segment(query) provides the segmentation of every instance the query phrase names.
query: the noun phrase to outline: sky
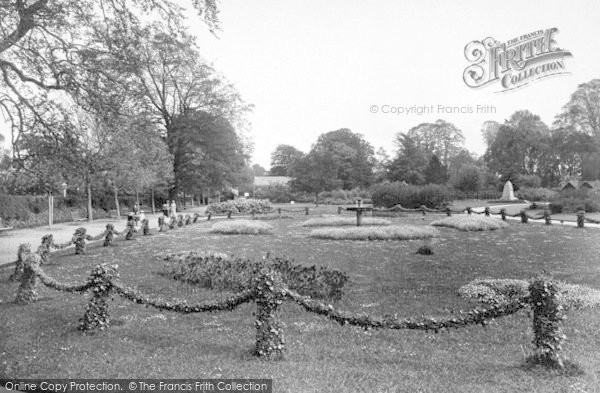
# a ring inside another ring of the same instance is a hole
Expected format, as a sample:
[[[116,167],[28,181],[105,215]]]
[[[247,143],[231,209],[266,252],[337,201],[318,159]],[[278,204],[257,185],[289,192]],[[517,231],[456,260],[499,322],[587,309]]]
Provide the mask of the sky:
[[[236,86],[245,101],[254,105],[249,133],[254,145],[251,161],[269,169],[271,154],[278,144],[289,144],[307,153],[321,133],[346,128],[361,134],[376,150],[382,147],[393,157],[395,151],[394,136],[421,123],[443,119],[456,125],[465,136],[465,147],[475,154],[483,154],[485,147],[479,130],[486,119],[502,122],[517,110],[528,109],[550,125],[579,84],[600,77],[600,0],[477,1],[389,0],[221,0],[220,5],[222,30],[215,39],[193,11],[188,12],[188,24],[197,38],[202,56]],[[465,57],[465,45],[491,37],[502,43],[529,33],[550,28],[559,28],[554,35],[556,46],[571,52],[573,56],[564,58],[564,74],[537,80],[521,88],[504,92],[498,82],[474,89],[464,84],[463,71],[471,64]],[[415,112],[418,107],[434,108],[429,113]],[[8,141],[7,126],[0,126]]]
[[[271,153],[278,144],[289,144],[307,153],[320,134],[346,127],[360,134],[378,150],[382,146],[392,157],[395,151],[394,136],[421,123],[443,119],[456,125],[465,135],[465,148],[482,155],[485,148],[480,132],[482,123],[487,120],[502,122],[517,110],[528,109],[550,125],[579,84],[600,77],[600,0],[560,1],[479,1],[307,0],[225,0],[220,3],[222,30],[216,39],[190,12],[189,23],[198,40],[202,55],[233,83],[247,102],[253,104],[250,134],[254,143],[252,162],[269,169]],[[463,82],[463,71],[471,64],[465,57],[465,45],[491,37],[502,43],[526,34],[557,27],[554,46],[570,51],[573,56],[564,58],[563,74],[536,80],[521,88],[503,92],[499,82],[474,89]],[[429,107],[429,113],[401,112],[400,108]]]

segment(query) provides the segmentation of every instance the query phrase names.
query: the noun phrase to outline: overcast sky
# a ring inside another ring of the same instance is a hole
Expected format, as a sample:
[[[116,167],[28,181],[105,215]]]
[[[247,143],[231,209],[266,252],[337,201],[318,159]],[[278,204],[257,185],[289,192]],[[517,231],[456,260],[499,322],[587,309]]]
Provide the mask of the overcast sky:
[[[205,26],[190,14],[190,25],[197,36],[203,56],[236,85],[245,100],[256,107],[250,117],[252,125],[250,132],[254,145],[253,162],[269,168],[270,154],[278,144],[290,144],[307,153],[321,133],[345,127],[362,134],[375,148],[384,147],[390,156],[394,153],[393,138],[398,131],[404,132],[416,125],[442,118],[455,124],[465,135],[467,149],[480,155],[485,150],[479,129],[485,120],[505,121],[515,110],[528,109],[537,114],[549,125],[578,85],[600,76],[600,0],[561,1],[555,0],[522,1],[510,0],[501,1],[347,0],[223,0],[220,5],[223,30],[217,39],[209,34]],[[564,59],[566,74],[542,79],[514,91],[497,93],[502,88],[498,82],[475,90],[463,82],[463,72],[469,64],[464,55],[464,48],[469,42],[490,37],[502,42],[536,31],[554,27],[560,30],[554,37],[558,47],[570,51],[573,56]],[[391,114],[391,107],[432,106],[436,109],[430,114]],[[473,113],[438,113],[438,105],[446,107],[472,107]],[[494,107],[496,113],[476,113],[477,105]],[[10,140],[6,125],[2,123],[0,130]],[[371,113],[372,106],[376,106],[377,113]]]
[[[251,119],[254,145],[253,163],[258,163],[268,169],[271,153],[278,144],[290,144],[306,152],[321,133],[344,128],[360,133],[377,149],[383,146],[392,156],[394,135],[421,123],[443,118],[461,129],[466,138],[466,148],[481,155],[485,149],[480,134],[481,124],[487,120],[505,121],[515,110],[528,109],[537,114],[549,125],[578,85],[600,76],[600,0],[562,1],[435,1],[281,0],[227,0],[221,2],[222,31],[219,39],[213,38],[200,23],[192,24],[204,56],[236,86],[246,101],[255,105]],[[502,88],[498,82],[475,90],[465,85],[462,72],[469,64],[464,55],[464,48],[471,41],[492,37],[501,42],[532,32],[553,27],[560,29],[554,37],[558,47],[570,51],[573,56],[564,59],[566,74],[542,79],[514,91],[497,93]],[[382,114],[384,106],[435,106],[434,114]],[[437,105],[475,108],[474,113],[437,114]],[[490,105],[496,108],[496,114],[475,113],[477,105]],[[373,105],[378,105],[378,113],[370,112]]]

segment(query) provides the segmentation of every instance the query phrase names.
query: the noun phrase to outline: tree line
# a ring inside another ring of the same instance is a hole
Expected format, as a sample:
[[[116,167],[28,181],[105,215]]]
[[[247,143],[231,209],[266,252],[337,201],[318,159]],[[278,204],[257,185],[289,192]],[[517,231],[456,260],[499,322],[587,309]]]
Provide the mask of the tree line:
[[[526,110],[518,110],[502,123],[489,120],[482,125],[481,133],[486,145],[486,152],[478,158],[464,147],[465,138],[461,130],[451,123],[441,119],[431,123],[422,123],[404,132],[398,132],[394,139],[395,152],[391,158],[383,148],[375,152],[373,147],[363,136],[348,129],[341,129],[321,134],[307,154],[289,145],[278,145],[271,155],[270,176],[292,176],[291,186],[294,190],[315,193],[336,189],[366,188],[373,184],[388,181],[419,185],[428,184],[447,184],[466,192],[487,189],[499,190],[508,179],[517,187],[521,186],[554,188],[562,181],[574,179],[591,180],[600,179],[600,78],[578,86],[551,126],[546,125],[538,116]],[[255,166],[255,171],[264,172],[262,168]]]

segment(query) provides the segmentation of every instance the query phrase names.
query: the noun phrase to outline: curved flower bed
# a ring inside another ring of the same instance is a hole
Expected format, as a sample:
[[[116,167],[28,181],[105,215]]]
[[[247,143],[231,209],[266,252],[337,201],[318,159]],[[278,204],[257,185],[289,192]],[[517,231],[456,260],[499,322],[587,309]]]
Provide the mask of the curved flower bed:
[[[498,304],[507,303],[526,295],[529,291],[530,282],[526,280],[514,279],[476,279],[460,287],[458,292],[463,297],[480,301],[487,304]],[[600,306],[600,290],[580,285],[567,283],[560,281],[556,282],[557,292],[557,300],[565,309],[576,309],[591,308]]]
[[[356,226],[356,217],[348,217],[332,216],[330,217],[322,217],[310,219],[302,223],[302,226],[306,227],[323,226]],[[362,217],[361,225],[367,226],[372,225],[380,225],[382,226],[389,225],[392,223],[389,221],[384,219],[369,217]]]
[[[209,231],[213,233],[230,234],[250,234],[254,235],[265,234],[269,234],[273,233],[273,227],[266,223],[255,220],[229,220],[215,223]]]
[[[457,229],[463,231],[478,231],[502,229],[508,227],[507,223],[503,221],[485,216],[461,215],[453,216],[434,221],[429,225],[435,226],[448,227]]]
[[[322,228],[311,231],[310,236],[315,238],[335,240],[404,240],[425,239],[439,236],[439,232],[435,228],[424,226],[418,226],[404,225],[402,226],[367,227],[331,228]]]

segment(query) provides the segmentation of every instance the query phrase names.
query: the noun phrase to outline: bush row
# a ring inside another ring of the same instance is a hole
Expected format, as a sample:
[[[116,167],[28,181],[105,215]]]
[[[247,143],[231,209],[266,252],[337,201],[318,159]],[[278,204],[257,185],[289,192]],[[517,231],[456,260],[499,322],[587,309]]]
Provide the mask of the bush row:
[[[400,182],[386,183],[378,185],[372,187],[372,201],[375,206],[388,208],[393,206],[399,204],[407,208],[416,208],[422,205],[432,208],[439,208],[444,206],[451,201],[452,192],[446,186],[433,184],[422,186],[411,185]]]
[[[567,190],[559,193],[553,198],[551,200],[550,209],[552,213],[573,213],[583,209],[587,212],[596,212],[600,211],[600,193],[583,190]]]
[[[283,280],[289,288],[303,295],[318,298],[324,298],[338,300],[343,296],[343,288],[348,280],[347,273],[322,267],[312,266],[308,267],[296,264],[286,258],[280,258],[266,259],[258,262],[227,256],[223,254],[190,252],[182,254],[170,254],[164,257],[166,261],[165,268],[162,274],[175,279],[198,285],[204,288],[238,292],[248,289],[252,281],[263,268],[269,267],[280,273]]]
[[[206,209],[206,213],[219,214],[226,213],[230,211],[233,213],[249,213],[253,212],[258,213],[266,213],[273,210],[273,205],[269,200],[263,199],[251,199],[239,198],[241,199],[231,200],[223,202],[210,204]]]

